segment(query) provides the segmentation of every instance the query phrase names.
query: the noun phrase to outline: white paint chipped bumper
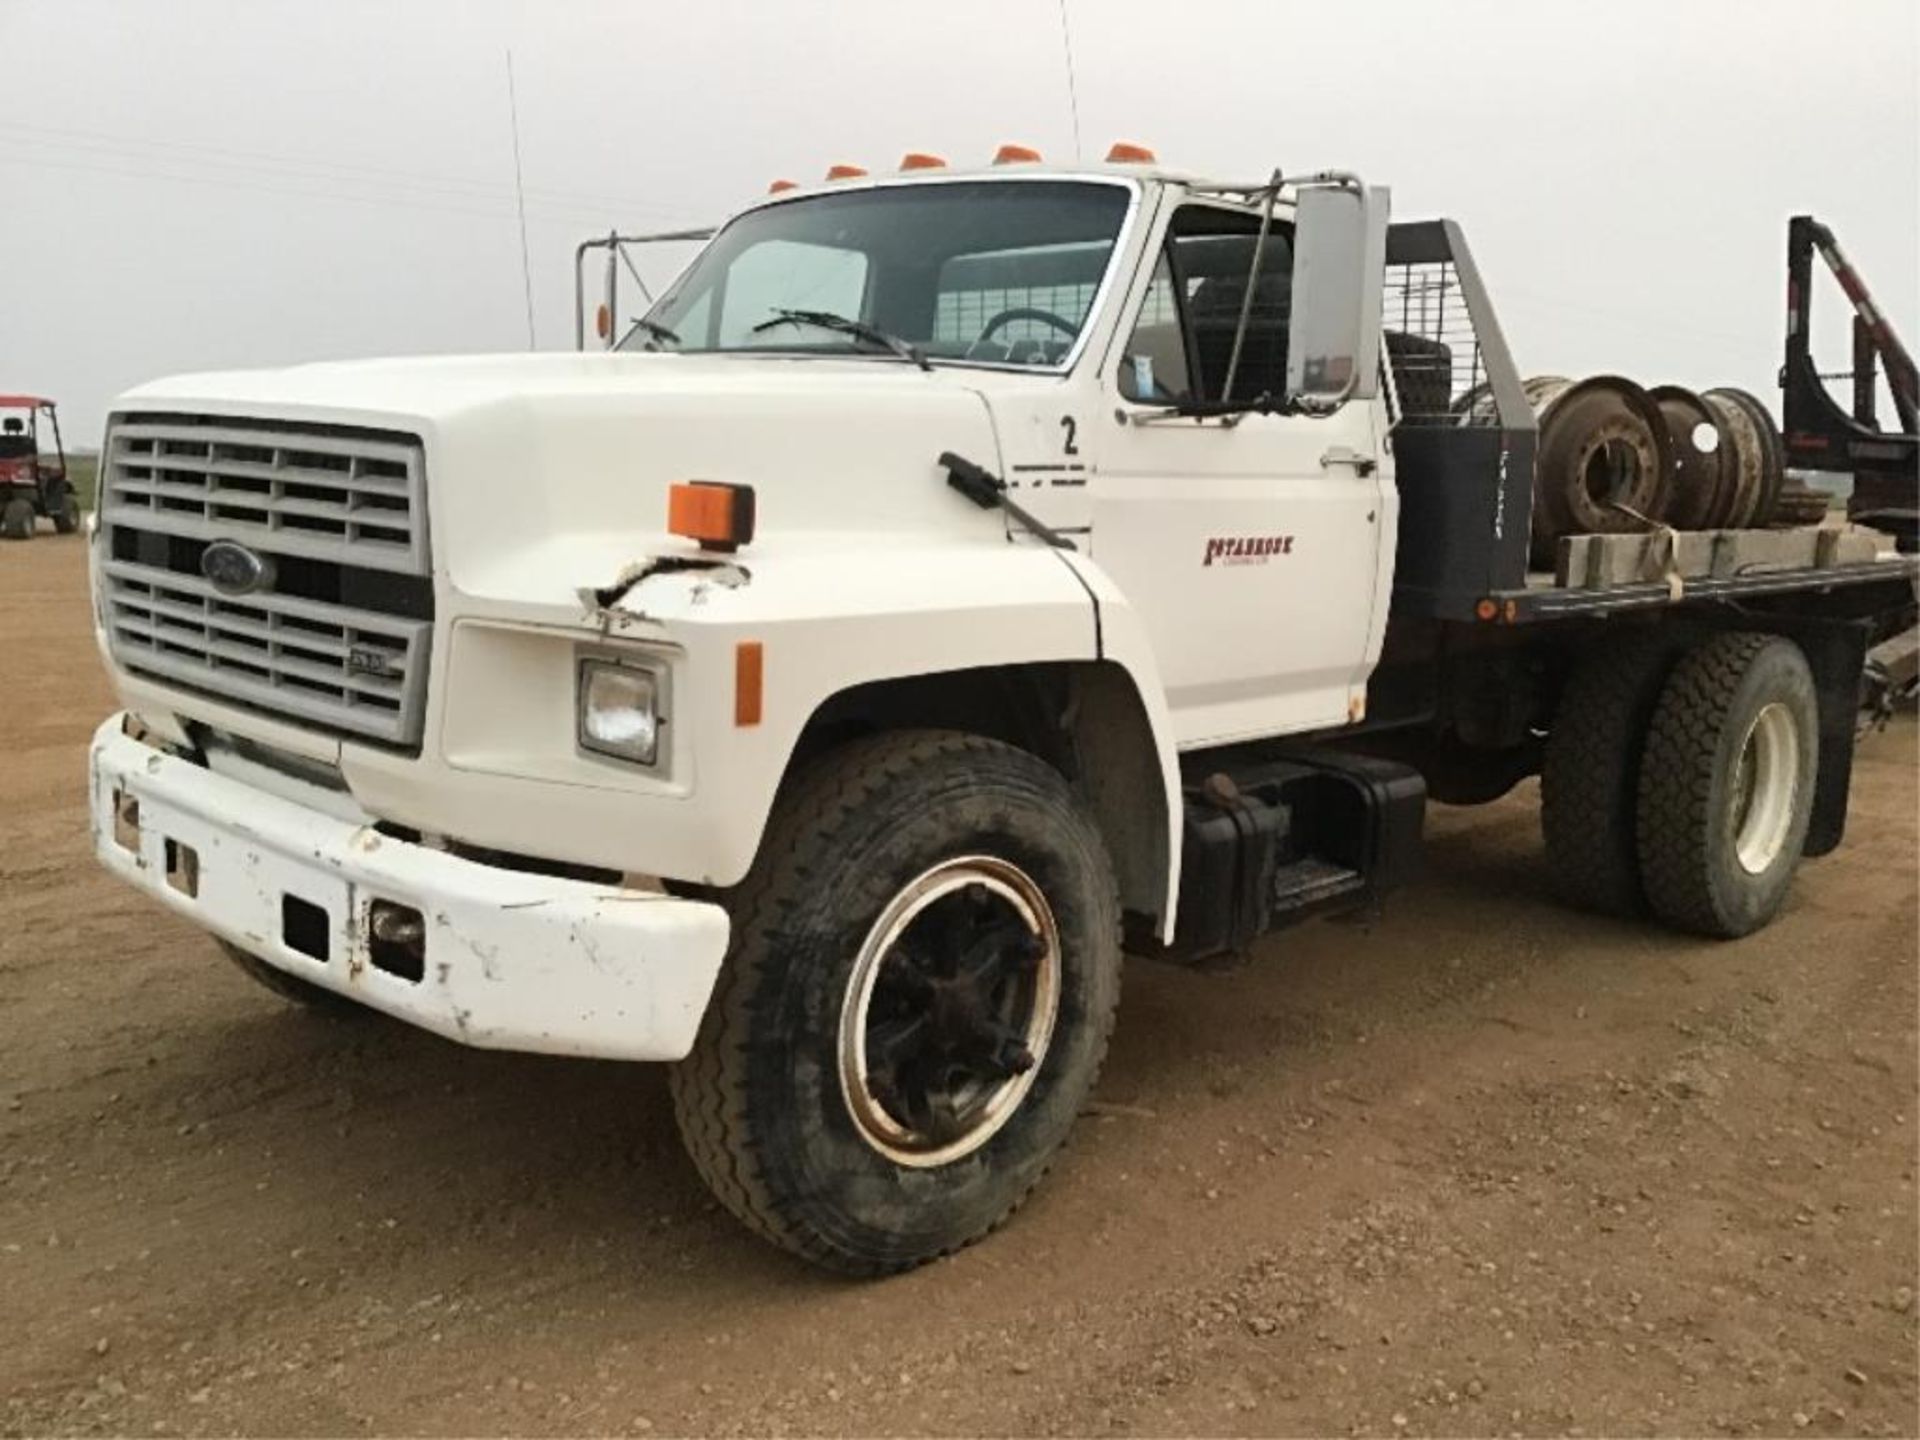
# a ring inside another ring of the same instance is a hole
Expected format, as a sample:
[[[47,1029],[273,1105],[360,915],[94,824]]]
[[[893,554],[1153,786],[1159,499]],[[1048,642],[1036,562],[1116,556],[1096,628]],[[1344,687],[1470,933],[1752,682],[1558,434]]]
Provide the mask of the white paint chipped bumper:
[[[617,1059],[674,1060],[689,1051],[728,942],[728,917],[718,905],[498,868],[385,836],[212,772],[124,736],[117,714],[95,733],[90,760],[91,816],[96,854],[107,868],[189,918],[278,968],[456,1041],[480,1047]],[[424,974],[414,982],[370,964],[365,917],[374,899],[416,907],[425,920]],[[323,961],[288,945],[287,897],[308,907],[296,938],[327,953]]]

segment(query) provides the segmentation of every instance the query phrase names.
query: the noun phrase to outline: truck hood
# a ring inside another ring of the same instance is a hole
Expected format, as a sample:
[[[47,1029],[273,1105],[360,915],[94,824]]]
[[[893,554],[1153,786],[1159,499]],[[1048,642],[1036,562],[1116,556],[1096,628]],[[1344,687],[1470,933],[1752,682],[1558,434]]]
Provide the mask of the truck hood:
[[[741,559],[770,563],[787,550],[862,549],[878,544],[1005,544],[1005,518],[972,505],[949,488],[936,458],[948,449],[999,471],[1002,463],[989,408],[972,372],[952,367],[927,371],[890,359],[646,354],[532,354],[363,361],[177,377],[128,391],[115,410],[209,414],[404,431],[424,441],[434,567],[460,592],[512,602],[572,605],[579,586],[611,583],[624,569],[651,555],[691,548],[664,531],[669,484],[703,478],[750,484],[757,494],[757,538]]]
[[[964,371],[939,366],[930,374],[887,356],[834,358],[818,356],[591,352],[587,353],[518,353],[384,358],[181,375],[150,382],[124,394],[120,408],[203,403],[229,413],[315,414],[348,411],[384,416],[388,424],[448,420],[502,403],[606,394],[645,396],[695,393],[752,396],[769,392],[846,395],[854,393],[967,389]]]

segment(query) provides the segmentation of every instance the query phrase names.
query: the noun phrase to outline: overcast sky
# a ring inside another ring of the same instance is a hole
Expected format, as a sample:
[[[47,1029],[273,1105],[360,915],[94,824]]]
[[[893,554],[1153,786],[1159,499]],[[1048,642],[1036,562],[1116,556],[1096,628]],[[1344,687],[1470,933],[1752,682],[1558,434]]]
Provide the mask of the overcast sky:
[[[1058,0],[845,0],[841,3],[344,3],[340,0],[0,0],[0,389],[42,390],[62,399],[71,441],[94,445],[107,404],[120,388],[168,372],[380,354],[516,349],[527,343],[505,56],[512,49],[539,347],[571,346],[571,246],[587,233],[717,220],[779,175],[812,179],[838,159],[890,167],[909,148],[976,162],[1009,139],[1070,159],[1076,147]],[[1583,3],[1398,0],[1255,4],[1068,0],[1082,149],[1092,159],[1121,136],[1155,146],[1165,161],[1234,177],[1339,166],[1393,186],[1397,216],[1450,215],[1464,222],[1524,373],[1621,371],[1647,383],[1744,384],[1777,408],[1786,217],[1807,209],[1832,223],[1912,348],[1920,341],[1920,7],[1911,0],[1587,0]],[[1831,286],[1819,295],[1829,368],[1844,368],[1845,311]]]

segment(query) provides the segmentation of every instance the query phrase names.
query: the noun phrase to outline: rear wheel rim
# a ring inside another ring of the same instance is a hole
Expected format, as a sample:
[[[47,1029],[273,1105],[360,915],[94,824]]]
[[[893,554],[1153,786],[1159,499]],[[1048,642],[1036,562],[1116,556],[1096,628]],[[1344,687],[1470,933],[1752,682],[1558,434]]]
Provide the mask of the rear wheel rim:
[[[1801,769],[1796,720],[1786,704],[1773,701],[1760,710],[1748,728],[1736,758],[1730,816],[1735,855],[1742,869],[1753,876],[1766,872],[1780,857],[1792,827]]]
[[[996,857],[967,855],[933,866],[903,887],[877,918],[853,963],[839,1026],[838,1057],[842,1093],[857,1131],[867,1145],[899,1164],[925,1169],[950,1163],[984,1146],[1019,1109],[1040,1070],[1055,1028],[1061,992],[1061,948],[1057,923],[1040,887],[1019,867]]]

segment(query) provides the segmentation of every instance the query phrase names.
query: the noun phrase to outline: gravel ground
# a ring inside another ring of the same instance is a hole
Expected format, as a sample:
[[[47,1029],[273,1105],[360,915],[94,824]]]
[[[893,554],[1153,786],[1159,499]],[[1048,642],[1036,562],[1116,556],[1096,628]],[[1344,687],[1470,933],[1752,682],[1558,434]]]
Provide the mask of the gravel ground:
[[[1545,898],[1533,786],[1489,808],[1435,813],[1430,873],[1371,927],[1318,923],[1264,943],[1250,968],[1217,977],[1135,965],[1102,1093],[1054,1176],[1008,1230],[961,1256],[888,1283],[853,1285],[814,1275],[750,1238],[710,1203],[678,1149],[660,1069],[473,1053],[383,1021],[327,1022],[289,1010],[232,971],[202,936],[98,872],[84,835],[84,741],[111,703],[89,640],[80,542],[48,536],[0,549],[0,675],[13,723],[0,810],[0,1046],[0,1433],[807,1433],[1916,1434],[1916,727],[1905,719],[1863,748],[1847,845],[1803,870],[1785,915],[1764,934],[1723,945],[1563,912]]]

